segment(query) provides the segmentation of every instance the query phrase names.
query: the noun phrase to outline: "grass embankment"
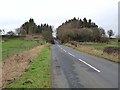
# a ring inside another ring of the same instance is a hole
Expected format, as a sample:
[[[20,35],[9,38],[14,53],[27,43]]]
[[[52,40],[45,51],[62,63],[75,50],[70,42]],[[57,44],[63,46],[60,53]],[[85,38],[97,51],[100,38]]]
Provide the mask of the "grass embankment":
[[[34,47],[44,42],[42,41],[44,40],[35,41],[33,40],[29,41],[31,40],[17,39],[8,39],[7,41],[3,42],[2,43],[2,60],[3,60],[11,56],[24,51],[29,50]]]
[[[50,88],[51,86],[51,72],[50,68],[51,66],[50,64],[51,60],[50,62],[51,58],[51,46],[52,45],[49,44],[45,45],[45,46],[41,52],[40,52],[35,60],[33,60],[32,64],[30,66],[23,75],[14,82],[6,86],[6,88]]]
[[[72,49],[75,49],[79,51],[87,53],[98,57],[104,58],[111,61],[116,62],[120,62],[119,58],[118,60],[118,55],[114,54],[110,54],[110,55],[106,53],[103,53],[104,48],[108,46],[113,46],[118,47],[118,43],[113,42],[108,44],[102,43],[104,44],[100,43],[79,43],[81,44],[77,47],[75,47],[75,46],[68,43],[64,45],[74,48]]]

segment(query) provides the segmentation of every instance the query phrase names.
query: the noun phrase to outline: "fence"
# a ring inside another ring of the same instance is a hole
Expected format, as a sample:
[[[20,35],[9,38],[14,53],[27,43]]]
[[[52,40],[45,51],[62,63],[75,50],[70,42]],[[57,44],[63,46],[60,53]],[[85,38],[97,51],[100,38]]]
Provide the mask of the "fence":
[[[3,60],[10,57],[11,56],[18,54],[24,51],[26,51],[32,49],[32,48],[42,44],[43,43],[36,43],[38,44],[34,44],[29,46],[25,46],[13,47],[7,48],[9,49],[2,50],[2,60]]]

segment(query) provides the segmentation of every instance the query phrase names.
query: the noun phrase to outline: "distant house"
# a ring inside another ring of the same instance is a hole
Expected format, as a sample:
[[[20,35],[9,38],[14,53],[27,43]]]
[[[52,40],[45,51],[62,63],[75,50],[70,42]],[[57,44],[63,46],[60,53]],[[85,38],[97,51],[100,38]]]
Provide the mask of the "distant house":
[[[42,35],[40,34],[30,34],[32,35],[27,35],[25,36],[25,40],[38,40],[42,38]]]

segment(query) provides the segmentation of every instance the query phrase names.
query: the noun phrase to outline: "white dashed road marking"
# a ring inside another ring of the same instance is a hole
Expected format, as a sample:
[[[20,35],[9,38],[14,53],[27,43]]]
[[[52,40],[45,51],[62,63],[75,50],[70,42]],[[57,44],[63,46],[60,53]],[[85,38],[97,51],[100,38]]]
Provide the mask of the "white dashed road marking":
[[[67,51],[63,49],[65,53]]]
[[[102,72],[91,65],[84,61],[80,59],[78,60],[82,62],[85,64],[98,72]]]
[[[93,69],[98,72],[102,72],[101,71],[89,64],[81,59],[77,59],[80,61]],[[75,55],[72,54],[68,52],[69,55],[70,55],[76,58]],[[62,48],[58,45],[64,52],[67,52],[67,51]]]
[[[71,54],[71,56],[75,57],[75,55]]]
[[[76,56],[68,52],[68,54],[74,57]]]

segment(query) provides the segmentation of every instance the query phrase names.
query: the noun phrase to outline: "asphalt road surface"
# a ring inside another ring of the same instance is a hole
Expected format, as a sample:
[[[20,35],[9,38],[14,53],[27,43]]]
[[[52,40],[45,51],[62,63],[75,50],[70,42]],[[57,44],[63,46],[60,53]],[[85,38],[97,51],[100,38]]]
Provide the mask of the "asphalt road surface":
[[[55,88],[118,88],[118,65],[117,63],[111,62],[107,60],[103,59],[87,54],[80,52],[66,46],[57,44],[54,44],[52,47],[52,58],[53,56],[52,63],[52,87]]]

